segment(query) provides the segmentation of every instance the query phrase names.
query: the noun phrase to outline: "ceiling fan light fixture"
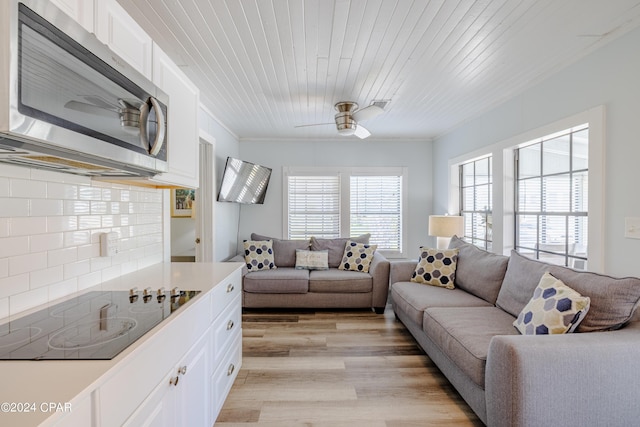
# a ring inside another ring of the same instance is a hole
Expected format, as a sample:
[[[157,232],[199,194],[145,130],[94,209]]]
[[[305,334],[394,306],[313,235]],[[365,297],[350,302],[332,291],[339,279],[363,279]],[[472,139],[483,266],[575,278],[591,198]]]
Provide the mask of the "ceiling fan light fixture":
[[[355,125],[352,127],[345,127],[338,129],[338,134],[344,136],[349,136],[353,135],[356,131],[356,127]]]

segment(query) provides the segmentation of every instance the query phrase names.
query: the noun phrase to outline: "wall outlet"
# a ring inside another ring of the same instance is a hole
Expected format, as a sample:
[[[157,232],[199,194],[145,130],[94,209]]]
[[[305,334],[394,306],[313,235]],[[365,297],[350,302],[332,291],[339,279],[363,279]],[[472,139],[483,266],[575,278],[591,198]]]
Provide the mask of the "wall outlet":
[[[118,252],[118,234],[114,232],[104,233],[100,235],[100,240],[101,248],[100,255],[103,257],[108,257],[115,256]]]
[[[627,238],[640,239],[640,217],[625,217],[625,232],[624,236]]]

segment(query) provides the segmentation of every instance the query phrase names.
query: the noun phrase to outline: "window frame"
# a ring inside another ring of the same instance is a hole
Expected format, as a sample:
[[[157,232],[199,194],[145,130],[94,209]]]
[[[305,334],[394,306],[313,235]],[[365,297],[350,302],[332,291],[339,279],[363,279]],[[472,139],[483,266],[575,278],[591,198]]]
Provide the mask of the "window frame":
[[[379,249],[380,253],[389,258],[406,258],[408,211],[408,167],[402,167],[294,167],[284,166],[283,171],[283,229],[282,233],[284,239],[288,239],[289,223],[288,207],[289,203],[289,194],[288,190],[289,176],[328,176],[338,175],[340,184],[340,237],[350,237],[350,216],[351,212],[350,197],[350,176],[402,176],[401,187],[401,220],[400,251],[393,250]]]
[[[491,250],[493,241],[492,236],[488,229],[492,228],[488,226],[485,227],[485,235],[481,237],[466,234],[466,222],[467,218],[464,214],[470,214],[472,223],[474,214],[482,216],[486,224],[492,221],[493,203],[493,155],[487,155],[464,162],[458,165],[459,177],[459,215],[463,216],[465,224],[465,232],[464,236],[459,236],[466,241],[486,250]],[[474,197],[479,186],[488,186],[488,198],[489,204],[488,209],[483,210],[473,209],[465,209],[464,202],[464,193],[466,188],[473,188]],[[476,172],[478,163],[485,160],[488,162],[488,181],[479,185],[476,178],[477,176]],[[469,185],[464,185],[464,175],[463,168],[468,165],[472,165],[474,170],[473,173],[473,184]]]

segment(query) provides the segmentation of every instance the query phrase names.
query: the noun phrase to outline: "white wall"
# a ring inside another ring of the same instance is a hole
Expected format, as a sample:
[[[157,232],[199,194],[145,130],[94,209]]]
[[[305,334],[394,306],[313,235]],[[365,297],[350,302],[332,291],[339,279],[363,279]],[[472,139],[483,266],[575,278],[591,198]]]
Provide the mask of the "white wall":
[[[195,246],[196,232],[195,219],[188,217],[181,217],[179,218],[171,218],[170,225],[171,223],[171,256],[191,255],[195,256]]]
[[[236,254],[237,240],[237,235],[239,216],[239,205],[234,203],[225,203],[215,202],[214,230],[215,240],[215,245],[214,252],[216,261],[224,261]],[[227,156],[236,157],[240,157],[238,137],[223,126],[208,112],[206,108],[201,107],[199,111],[199,124],[200,128],[215,138],[215,163],[216,181],[215,185],[218,190],[220,184]]]
[[[272,174],[264,205],[242,205],[240,209],[240,220],[239,241],[246,239],[254,232],[279,238],[285,238],[283,228],[283,196],[282,167],[287,166],[293,167],[308,166],[347,166],[351,167],[374,166],[395,166],[408,167],[408,230],[407,255],[412,258],[417,257],[419,245],[436,244],[427,234],[427,226],[428,216],[431,212],[432,189],[431,156],[431,141],[399,141],[359,140],[355,138],[347,138],[325,141],[242,141],[240,145],[241,159],[273,168]]]
[[[624,218],[628,216],[640,217],[640,198],[636,185],[640,180],[640,169],[637,162],[640,157],[639,127],[640,109],[640,56],[637,49],[640,44],[640,28],[624,35],[579,61],[563,69],[529,90],[437,139],[433,147],[433,181],[437,183],[448,182],[447,164],[449,160],[516,136],[601,105],[605,107],[606,114],[605,133],[604,270],[612,274],[640,276],[640,265],[635,261],[640,250],[640,240],[624,239]],[[449,203],[446,185],[434,185],[434,212],[446,210]]]
[[[40,305],[98,284],[102,282],[162,261],[163,257],[163,192],[159,190],[97,182],[84,177],[0,164],[0,318]],[[118,234],[119,253],[111,257],[100,257],[100,234],[112,231]]]

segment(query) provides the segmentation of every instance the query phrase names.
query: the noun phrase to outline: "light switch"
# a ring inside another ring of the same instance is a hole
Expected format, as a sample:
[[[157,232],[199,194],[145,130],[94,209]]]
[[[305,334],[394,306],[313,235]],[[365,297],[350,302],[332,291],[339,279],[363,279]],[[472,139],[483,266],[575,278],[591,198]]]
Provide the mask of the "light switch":
[[[118,234],[114,232],[104,233],[100,235],[101,250],[100,255],[103,257],[107,257],[114,256],[118,253],[118,249],[117,242]]]
[[[625,232],[624,236],[627,238],[640,239],[640,217],[625,217]]]

